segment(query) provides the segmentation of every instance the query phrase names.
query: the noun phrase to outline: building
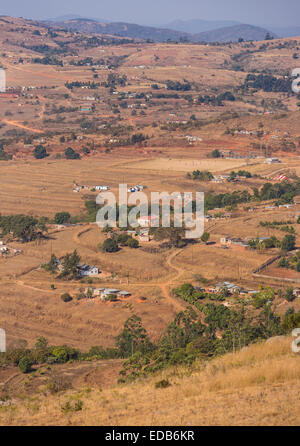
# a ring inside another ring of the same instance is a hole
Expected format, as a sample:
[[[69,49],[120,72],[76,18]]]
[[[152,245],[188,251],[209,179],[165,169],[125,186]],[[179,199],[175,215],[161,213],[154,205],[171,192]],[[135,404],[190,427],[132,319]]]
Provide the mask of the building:
[[[227,289],[229,293],[233,294],[236,292],[240,292],[241,288],[238,286],[229,282],[223,282],[218,284],[217,284],[215,288],[216,288],[217,292],[221,291],[223,289]]]
[[[99,274],[99,270],[98,267],[94,266],[90,266],[85,264],[79,264],[78,266],[77,264],[78,271],[81,277],[82,276],[89,276],[89,277],[98,275]]]
[[[281,161],[277,158],[267,158],[265,161],[266,164],[270,164],[281,163]]]
[[[248,243],[243,240],[240,238],[235,238],[227,236],[224,236],[220,238],[220,244],[223,246],[228,246],[226,247],[233,246],[237,246],[245,248],[248,247]]]

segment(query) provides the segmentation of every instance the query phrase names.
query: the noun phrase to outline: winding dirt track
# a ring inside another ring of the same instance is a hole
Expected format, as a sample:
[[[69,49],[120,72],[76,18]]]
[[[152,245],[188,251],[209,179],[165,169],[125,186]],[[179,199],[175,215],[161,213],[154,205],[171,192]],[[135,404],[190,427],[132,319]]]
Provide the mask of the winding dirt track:
[[[42,134],[45,133],[41,130],[36,129],[26,126],[25,126],[17,121],[15,121],[3,119],[2,121],[7,124],[12,126],[20,128],[26,130],[36,133]]]

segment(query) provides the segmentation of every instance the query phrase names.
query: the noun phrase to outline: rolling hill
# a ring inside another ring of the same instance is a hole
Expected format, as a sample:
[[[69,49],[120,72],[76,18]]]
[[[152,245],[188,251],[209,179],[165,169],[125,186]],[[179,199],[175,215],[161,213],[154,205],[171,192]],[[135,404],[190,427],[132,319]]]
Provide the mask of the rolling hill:
[[[238,41],[240,37],[246,40],[263,40],[269,31],[267,29],[245,24],[239,24],[231,26],[227,26],[196,34],[165,28],[160,28],[122,22],[118,22],[106,23],[91,19],[78,18],[76,19],[66,20],[55,22],[46,22],[48,26],[60,26],[65,29],[93,34],[106,34],[135,39],[150,40],[158,42],[162,42],[170,40],[175,41],[186,40],[194,42],[221,42]],[[196,29],[196,23],[195,25],[192,29]],[[212,22],[216,25],[218,22]]]
[[[245,24],[239,24],[241,25],[236,25],[217,29],[209,31],[196,34],[192,35],[192,41],[195,42],[203,41],[208,42],[222,42],[237,41],[241,38],[246,41],[249,40],[264,40],[267,33],[270,33],[273,37],[277,37],[274,34],[267,30],[267,29]]]

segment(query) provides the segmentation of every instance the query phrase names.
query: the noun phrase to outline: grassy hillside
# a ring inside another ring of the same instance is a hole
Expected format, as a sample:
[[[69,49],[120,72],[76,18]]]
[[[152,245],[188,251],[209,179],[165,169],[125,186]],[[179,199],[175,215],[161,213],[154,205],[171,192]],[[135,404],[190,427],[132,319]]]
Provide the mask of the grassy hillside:
[[[195,363],[192,369],[180,367],[166,370],[163,374],[128,385],[120,385],[104,389],[96,388],[83,388],[54,395],[42,394],[29,398],[19,398],[0,410],[0,425],[168,425],[299,425],[300,417],[300,365],[299,356],[291,352],[291,338],[273,338],[265,343],[253,345],[234,354],[229,354],[211,361]],[[170,385],[164,388],[156,384],[165,379]]]

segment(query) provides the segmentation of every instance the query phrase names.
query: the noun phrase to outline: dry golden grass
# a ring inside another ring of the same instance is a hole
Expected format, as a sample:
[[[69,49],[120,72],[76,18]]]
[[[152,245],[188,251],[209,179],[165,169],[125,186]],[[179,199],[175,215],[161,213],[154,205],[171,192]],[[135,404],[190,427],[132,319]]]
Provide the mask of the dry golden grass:
[[[130,163],[129,167],[135,169],[158,170],[158,171],[162,170],[173,171],[190,172],[197,169],[202,170],[208,170],[214,173],[223,172],[229,170],[238,169],[246,165],[244,160],[215,159],[204,159],[200,160],[194,159],[184,159],[162,158],[158,158],[151,160],[147,160],[135,163]]]
[[[300,365],[299,356],[291,352],[291,338],[280,338],[266,343],[253,345],[234,354],[232,353],[208,362],[198,362],[190,369],[182,367],[167,370],[160,375],[129,385],[121,385],[101,390],[100,388],[74,390],[55,396],[39,396],[33,399],[14,400],[11,406],[0,409],[0,421],[2,425],[132,425],[171,425],[175,426],[210,425],[300,425]],[[72,404],[77,400],[83,401],[83,411],[63,413],[61,408],[68,400]],[[172,385],[165,389],[155,389],[155,383],[162,379],[168,379]]]

